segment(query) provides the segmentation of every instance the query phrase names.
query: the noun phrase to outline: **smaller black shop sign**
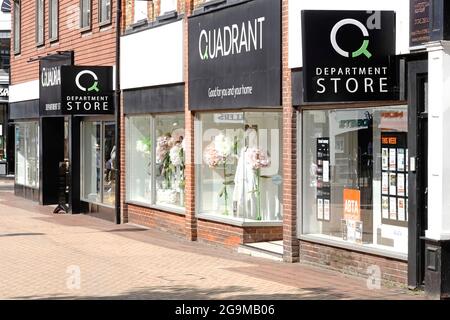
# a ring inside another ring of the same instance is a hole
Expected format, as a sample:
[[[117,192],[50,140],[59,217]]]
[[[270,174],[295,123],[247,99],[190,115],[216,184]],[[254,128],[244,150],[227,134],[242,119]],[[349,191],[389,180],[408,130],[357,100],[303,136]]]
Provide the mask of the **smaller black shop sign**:
[[[62,81],[61,92],[61,109],[63,114],[81,115],[98,114],[110,114],[114,113],[113,76],[113,68],[105,66],[63,66],[61,69],[61,77]]]
[[[70,52],[63,54],[54,54],[40,59],[39,70],[40,68],[39,91],[40,116],[61,115],[61,66],[66,65],[72,65],[73,61],[73,54]]]
[[[307,10],[302,12],[303,66],[304,98],[305,102],[338,102],[396,100],[398,95],[396,88],[395,39],[395,11],[335,11]]]
[[[252,0],[230,5],[210,12],[189,17],[189,106],[193,110],[221,109],[265,106],[270,107],[279,106],[281,102],[281,0]]]

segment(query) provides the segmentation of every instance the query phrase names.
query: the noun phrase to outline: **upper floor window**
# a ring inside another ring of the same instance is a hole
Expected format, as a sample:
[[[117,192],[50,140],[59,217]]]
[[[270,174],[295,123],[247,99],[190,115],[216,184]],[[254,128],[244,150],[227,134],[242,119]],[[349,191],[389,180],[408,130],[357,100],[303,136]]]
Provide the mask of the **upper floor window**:
[[[58,39],[58,24],[59,26],[58,17],[58,0],[49,0],[49,37],[50,41],[53,41]]]
[[[147,6],[148,2],[143,0],[135,0],[134,3],[134,23],[135,23],[142,20],[146,20],[148,17],[148,8]]]
[[[160,5],[160,15],[162,15],[168,12],[177,10],[177,0],[161,0]]]
[[[91,16],[92,12],[91,7],[91,0],[81,0],[80,3],[80,28],[85,30],[91,28]]]
[[[16,54],[20,53],[21,45],[21,1],[19,0],[14,0],[14,14],[13,16],[14,20],[13,24],[14,40],[13,38],[14,44],[14,53]]]
[[[36,0],[36,44],[41,46],[44,42],[44,13],[45,9],[44,0]]]
[[[106,24],[111,22],[111,0],[99,0],[99,23],[102,24]]]

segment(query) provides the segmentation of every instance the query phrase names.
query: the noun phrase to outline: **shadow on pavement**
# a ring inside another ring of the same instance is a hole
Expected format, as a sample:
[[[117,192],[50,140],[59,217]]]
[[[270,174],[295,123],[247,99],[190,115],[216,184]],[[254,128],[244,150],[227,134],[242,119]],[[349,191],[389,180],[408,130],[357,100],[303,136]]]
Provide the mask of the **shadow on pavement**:
[[[253,294],[251,288],[240,286],[231,286],[220,288],[209,288],[201,289],[183,286],[165,286],[161,287],[155,287],[143,288],[123,293],[118,295],[104,296],[48,295],[50,296],[18,296],[11,299],[27,299],[50,300],[70,300],[74,299],[89,300],[217,300],[221,299],[234,300],[323,300],[350,299],[351,297],[341,293],[332,292],[326,288],[311,288],[300,290],[298,294]]]

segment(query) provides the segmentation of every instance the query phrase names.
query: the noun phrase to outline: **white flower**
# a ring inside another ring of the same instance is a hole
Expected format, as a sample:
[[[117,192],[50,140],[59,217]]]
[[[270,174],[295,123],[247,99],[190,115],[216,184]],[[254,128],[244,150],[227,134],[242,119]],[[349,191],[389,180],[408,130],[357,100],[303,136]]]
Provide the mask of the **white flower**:
[[[233,141],[230,137],[226,136],[222,133],[219,134],[219,135],[215,137],[214,142],[215,149],[219,156],[226,158],[227,158],[232,155],[233,151]]]
[[[181,166],[183,161],[181,153],[182,148],[180,144],[175,144],[170,150],[170,154],[169,152],[171,163],[175,166]]]

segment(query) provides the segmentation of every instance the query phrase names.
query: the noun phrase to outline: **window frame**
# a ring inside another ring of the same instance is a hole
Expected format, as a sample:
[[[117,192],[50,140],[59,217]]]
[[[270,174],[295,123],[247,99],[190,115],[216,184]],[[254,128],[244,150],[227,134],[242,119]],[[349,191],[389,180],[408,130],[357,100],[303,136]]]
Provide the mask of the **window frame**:
[[[80,0],[79,4],[80,14],[80,20],[79,25],[81,33],[82,32],[90,31],[92,28],[92,0],[88,0],[87,2],[89,5],[89,16],[87,20],[88,24],[89,25],[83,26],[83,0]]]
[[[22,22],[21,17],[21,0],[13,0],[13,7],[14,13],[12,19],[13,17],[13,51],[15,55],[17,55],[21,53],[21,23]],[[17,25],[18,27],[18,31],[16,27],[17,20],[16,18],[20,19]],[[16,16],[17,12],[17,8],[18,10],[18,16]],[[17,4],[18,8],[16,6]]]
[[[164,6],[161,6],[161,5],[163,2],[172,1],[170,0],[160,0],[160,8],[159,16],[163,16],[168,13],[173,12],[177,12],[178,10],[178,2],[177,0],[173,0],[175,1],[175,8],[173,10],[165,11],[164,12],[160,9]],[[167,7],[167,4],[166,5]]]
[[[100,27],[104,26],[109,25],[112,23],[112,7],[113,1],[111,0],[108,1],[110,2],[109,11],[109,16],[110,18],[108,20],[102,21],[102,11],[103,13],[102,6],[102,2],[105,2],[109,0],[99,0],[98,1],[98,22]]]
[[[35,2],[36,4],[35,9],[36,7],[35,27],[36,30],[35,34],[35,38],[36,46],[41,46],[45,44],[45,0],[36,0]],[[41,11],[42,19],[42,39],[40,42],[39,37],[40,33],[39,22],[39,9],[38,11],[40,1],[42,1],[42,13]]]
[[[53,42],[58,41],[59,37],[59,0],[49,0],[48,3],[48,11],[48,32],[49,42]],[[53,23],[52,15],[53,11],[52,10],[52,1],[56,1],[56,33],[52,38],[52,32],[54,31],[52,28],[52,21]]]

